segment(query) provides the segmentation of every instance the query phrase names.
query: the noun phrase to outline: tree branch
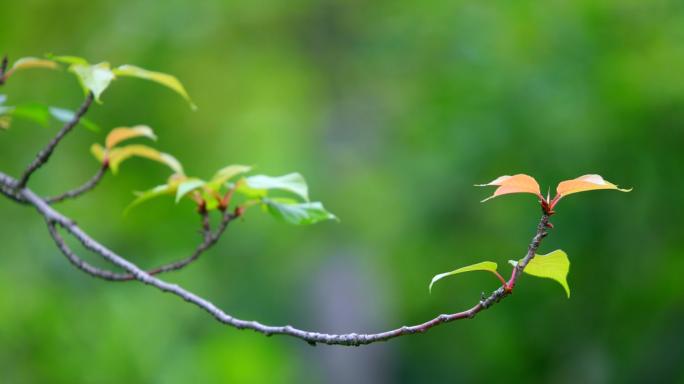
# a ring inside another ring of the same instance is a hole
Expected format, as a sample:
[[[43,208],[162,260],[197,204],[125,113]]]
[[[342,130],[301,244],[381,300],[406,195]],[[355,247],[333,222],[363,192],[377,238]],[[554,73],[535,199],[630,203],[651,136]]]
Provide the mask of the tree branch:
[[[61,202],[67,199],[75,198],[95,188],[99,183],[108,170],[108,164],[105,160],[102,164],[94,176],[80,186],[72,190],[68,191],[56,196],[50,197],[45,198],[45,201],[50,204]]]
[[[412,326],[405,326],[389,331],[372,334],[330,334],[300,330],[289,325],[283,326],[269,326],[258,322],[239,319],[227,314],[209,301],[177,285],[169,283],[153,276],[107,248],[86,234],[75,222],[56,211],[44,200],[27,188],[17,189],[18,181],[0,172],[0,184],[12,190],[16,190],[17,195],[32,205],[45,219],[58,248],[68,257],[73,254],[54,227],[58,225],[79,241],[85,248],[101,256],[106,260],[130,273],[137,280],[145,284],[153,286],[162,291],[173,294],[207,312],[220,322],[238,329],[250,329],[267,336],[276,335],[286,335],[301,339],[313,345],[317,343],[356,346],[387,340],[409,334],[422,333],[438,325],[462,319],[473,318],[480,312],[490,307],[510,294],[521,273],[529,261],[533,259],[542,239],[547,235],[549,215],[544,212],[524,259],[515,268],[506,286],[502,286],[468,310],[451,314],[443,314],[423,323]],[[224,216],[223,222],[231,221]]]
[[[209,217],[207,212],[201,212],[202,218],[202,228],[203,242],[199,244],[190,256],[184,259],[155,268],[147,271],[148,275],[154,275],[182,269],[198,259],[203,253],[214,245],[219,239],[227,227],[230,221],[235,218],[235,214],[226,213],[216,233],[211,232]],[[72,264],[83,271],[95,277],[110,281],[118,282],[135,280],[135,275],[128,273],[118,273],[96,267],[88,263],[77,255],[67,247],[64,240],[57,231],[54,223],[48,221],[47,223],[50,234],[58,247]]]
[[[18,187],[23,188],[27,183],[32,174],[49,160],[50,157],[56,147],[66,134],[67,134],[77,125],[81,118],[88,110],[93,101],[94,97],[93,92],[88,92],[86,98],[71,120],[65,123],[65,124],[51,141],[42,149],[39,152],[34,159],[29,165],[20,178],[18,182]]]

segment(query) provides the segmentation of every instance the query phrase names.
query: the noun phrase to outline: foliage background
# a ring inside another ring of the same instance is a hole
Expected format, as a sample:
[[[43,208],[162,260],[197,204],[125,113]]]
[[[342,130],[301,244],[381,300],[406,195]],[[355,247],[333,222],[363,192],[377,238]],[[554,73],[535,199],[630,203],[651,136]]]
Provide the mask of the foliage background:
[[[309,227],[289,227],[255,211],[233,226],[215,249],[184,272],[165,276],[209,298],[235,316],[332,332],[379,331],[468,307],[497,284],[488,274],[470,274],[442,283],[428,296],[427,283],[434,274],[487,258],[501,263],[523,255],[540,213],[532,198],[520,195],[478,204],[488,193],[470,185],[519,171],[536,176],[545,187],[593,171],[634,191],[629,194],[602,192],[572,196],[559,205],[555,229],[541,250],[565,249],[571,257],[571,300],[565,299],[560,285],[525,277],[512,298],[476,319],[440,327],[428,333],[361,348],[316,347],[285,337],[270,338],[226,328],[191,306],[137,283],[115,284],[95,280],[72,268],[52,245],[42,221],[28,209],[0,200],[0,370],[4,383],[360,382],[675,382],[684,382],[684,305],[681,274],[684,267],[682,235],[684,112],[684,2],[668,1],[414,1],[141,1],[3,1],[0,17],[0,50],[13,58],[50,52],[83,56],[94,62],[130,63],[175,74],[182,80],[200,108],[195,114],[173,92],[145,82],[125,79],[115,83],[88,116],[105,128],[146,122],[159,133],[158,147],[179,157],[189,172],[206,177],[228,163],[256,164],[261,172],[275,175],[297,170],[306,175],[314,195],[343,220]],[[61,206],[99,240],[146,267],[182,257],[195,245],[197,220],[190,203],[174,206],[171,199],[154,202],[124,218],[121,213],[134,191],[154,186],[169,176],[162,166],[135,159],[87,197]],[[70,136],[32,186],[40,192],[55,193],[80,183],[97,169],[87,147],[105,136],[80,129]],[[16,76],[2,90],[14,102],[36,101],[76,109],[83,95],[72,75],[33,70]],[[55,130],[20,122],[0,136],[1,169],[16,176]]]

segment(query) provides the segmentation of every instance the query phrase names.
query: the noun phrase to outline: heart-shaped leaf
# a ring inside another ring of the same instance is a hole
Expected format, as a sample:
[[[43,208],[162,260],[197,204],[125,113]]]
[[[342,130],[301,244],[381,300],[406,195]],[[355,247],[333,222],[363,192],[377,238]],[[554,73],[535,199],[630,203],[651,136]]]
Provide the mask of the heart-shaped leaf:
[[[139,125],[132,127],[121,127],[115,128],[107,135],[105,143],[107,149],[111,149],[118,144],[126,140],[139,137],[144,137],[148,138],[152,140],[156,140],[157,138],[153,131],[149,126],[143,125]]]
[[[624,192],[628,192],[632,190],[631,188],[627,189],[621,189],[616,185],[606,181],[600,175],[594,174],[587,174],[571,180],[567,180],[559,183],[557,187],[557,193],[560,198],[575,193],[594,190],[610,189]]]
[[[535,195],[541,199],[542,198],[539,185],[533,177],[525,174],[517,174],[512,176],[506,175],[499,177],[491,182],[486,184],[479,184],[475,186],[498,186],[493,195],[481,201],[482,203],[495,197],[507,194],[520,193],[530,193]]]
[[[115,76],[110,67],[110,64],[106,62],[102,62],[94,65],[82,64],[72,64],[69,69],[72,72],[78,77],[80,83],[86,92],[92,92],[96,101],[101,102],[100,99],[101,94],[106,90]]]
[[[297,225],[306,225],[315,223],[326,220],[337,220],[336,216],[326,210],[320,202],[310,202],[300,203],[291,199],[262,199],[269,213],[275,217],[286,222]]]
[[[245,186],[253,192],[257,192],[262,191],[265,196],[267,191],[275,189],[276,190],[282,190],[290,192],[300,197],[306,201],[309,201],[308,192],[308,187],[305,180],[301,174],[297,173],[291,173],[289,174],[277,177],[273,177],[264,175],[258,175],[247,177],[245,180]]]
[[[559,283],[564,289],[569,299],[570,295],[570,289],[567,282],[567,276],[569,272],[570,263],[566,253],[561,250],[557,250],[545,255],[536,255],[527,265],[524,270],[524,273],[534,276],[551,279]],[[510,259],[509,263],[515,266],[518,262]]]
[[[197,109],[196,105],[193,103],[184,87],[177,78],[171,75],[159,72],[151,71],[132,65],[123,65],[114,69],[113,73],[118,76],[126,76],[139,78],[156,82],[169,88],[183,97],[189,104],[193,110]]]
[[[223,168],[216,172],[212,179],[206,184],[207,188],[218,191],[222,185],[234,177],[251,171],[252,167],[244,165],[230,165]]]
[[[430,283],[429,287],[429,291],[431,292],[432,286],[438,281],[446,277],[467,272],[476,271],[488,271],[496,274],[497,269],[498,265],[494,262],[488,261],[478,263],[459,268],[453,271],[439,274],[434,276]]]

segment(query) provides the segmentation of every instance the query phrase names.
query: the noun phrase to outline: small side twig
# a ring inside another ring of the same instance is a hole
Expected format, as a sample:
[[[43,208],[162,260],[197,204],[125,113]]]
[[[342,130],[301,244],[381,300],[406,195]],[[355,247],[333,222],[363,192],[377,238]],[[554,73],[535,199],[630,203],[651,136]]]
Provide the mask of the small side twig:
[[[215,233],[211,232],[210,222],[208,212],[201,212],[202,220],[202,231],[203,241],[197,246],[191,255],[184,259],[157,267],[146,272],[151,275],[156,275],[181,269],[196,261],[202,254],[216,244],[226,229],[231,220],[235,218],[235,215],[230,213],[224,214],[223,218],[218,228]],[[129,273],[119,273],[93,266],[78,256],[67,247],[63,239],[56,230],[54,223],[48,222],[48,228],[50,233],[58,247],[71,263],[78,268],[94,277],[110,281],[119,282],[135,280],[135,276]]]
[[[29,165],[20,178],[18,182],[18,188],[24,188],[33,173],[48,161],[54,150],[63,138],[77,125],[80,120],[86,113],[94,100],[94,96],[92,92],[88,92],[86,98],[71,120],[65,123],[65,124],[51,141],[42,149],[39,152],[34,159]]]
[[[8,60],[8,56],[4,55],[2,60],[0,64],[0,86],[4,85],[5,82],[7,77],[7,70],[9,62]]]
[[[106,173],[109,167],[106,161],[102,163],[102,164],[94,176],[80,186],[74,189],[52,197],[45,198],[45,201],[51,204],[61,202],[67,199],[75,198],[82,195],[87,192],[88,192],[96,187],[102,179]]]

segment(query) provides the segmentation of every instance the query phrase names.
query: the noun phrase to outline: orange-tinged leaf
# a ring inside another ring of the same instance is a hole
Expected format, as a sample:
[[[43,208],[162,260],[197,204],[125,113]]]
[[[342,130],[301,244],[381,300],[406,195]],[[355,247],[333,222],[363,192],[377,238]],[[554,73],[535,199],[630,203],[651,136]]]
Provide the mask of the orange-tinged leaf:
[[[13,71],[26,69],[37,68],[56,69],[59,67],[57,63],[51,60],[42,59],[33,57],[25,57],[20,59],[15,62],[10,70]]]
[[[142,125],[138,125],[133,127],[119,127],[114,129],[107,135],[105,144],[107,149],[111,149],[112,148],[121,142],[130,139],[138,137],[146,137],[152,140],[156,140],[157,138],[153,131],[149,126]]]
[[[557,193],[559,197],[567,196],[567,195],[575,193],[593,190],[610,189],[625,192],[631,191],[633,189],[622,189],[615,185],[603,179],[600,175],[594,174],[587,174],[574,179],[564,181],[558,184],[557,189]]]
[[[155,149],[144,145],[135,144],[122,147],[113,148],[113,149],[109,151],[109,164],[113,173],[117,173],[120,164],[124,161],[135,156],[147,158],[164,164],[168,166],[176,173],[183,174],[183,169],[177,159],[168,154],[160,152]]]
[[[517,193],[531,193],[541,198],[540,187],[536,180],[531,176],[524,174],[517,174],[512,176],[506,175],[500,177],[487,184],[481,184],[475,186],[498,186],[493,195],[481,201],[483,202],[501,195]]]
[[[91,146],[91,152],[94,156],[99,162],[103,162],[105,157],[105,149],[99,144],[96,143]]]

